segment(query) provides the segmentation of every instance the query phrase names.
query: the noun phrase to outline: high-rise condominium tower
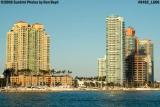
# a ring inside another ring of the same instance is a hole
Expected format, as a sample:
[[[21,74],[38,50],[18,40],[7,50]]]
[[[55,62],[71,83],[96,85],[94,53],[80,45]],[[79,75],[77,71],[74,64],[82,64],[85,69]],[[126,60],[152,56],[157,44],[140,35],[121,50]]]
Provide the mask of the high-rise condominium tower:
[[[130,27],[129,27],[125,29],[126,35],[125,33],[126,38],[125,41],[126,49],[125,47],[126,51],[125,50],[126,54],[126,84],[130,84],[133,83],[134,79],[133,80],[134,76],[134,58],[136,50],[137,45],[136,42],[137,39],[135,35],[135,31],[134,28]]]
[[[98,77],[105,77],[106,75],[106,54],[103,58],[99,58],[98,61]]]
[[[49,70],[50,68],[50,57],[49,53],[50,49],[50,44],[49,35],[46,33],[43,25],[38,23],[31,25],[25,22],[21,21],[18,21],[7,34],[7,65],[6,63],[7,68],[13,68],[17,71],[18,70],[23,70],[27,69],[33,71],[33,72],[37,72],[40,70]]]
[[[135,53],[136,47],[136,39],[135,32],[134,28],[130,27],[129,27],[125,29],[126,34],[124,35],[126,35],[126,39],[125,43],[126,47],[126,57],[132,55],[136,54]]]
[[[106,59],[107,57],[106,66],[106,80],[108,83],[112,82],[116,84],[120,84],[122,85],[126,78],[125,77],[126,73],[125,75],[125,34],[124,23],[124,19],[122,17],[116,16],[110,16],[106,18]]]
[[[153,55],[153,44],[151,40],[139,40],[138,43],[138,55],[144,55],[145,57],[145,61],[147,64],[147,69],[145,77],[145,81],[150,82],[148,81],[153,82],[154,82],[154,62],[153,58],[154,60]]]

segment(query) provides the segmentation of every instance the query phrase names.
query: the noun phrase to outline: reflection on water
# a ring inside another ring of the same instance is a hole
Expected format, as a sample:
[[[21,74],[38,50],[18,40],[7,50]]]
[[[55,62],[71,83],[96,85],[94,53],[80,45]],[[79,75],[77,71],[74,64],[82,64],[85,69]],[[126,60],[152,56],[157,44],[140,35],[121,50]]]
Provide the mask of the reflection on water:
[[[122,92],[118,91],[108,92],[85,92],[80,91],[82,92],[59,92],[53,93],[55,92],[45,93],[0,93],[0,107],[160,107],[160,91],[156,91],[132,92]]]
[[[124,91],[109,91],[111,92],[107,92],[105,93],[109,96],[118,96],[124,93]]]

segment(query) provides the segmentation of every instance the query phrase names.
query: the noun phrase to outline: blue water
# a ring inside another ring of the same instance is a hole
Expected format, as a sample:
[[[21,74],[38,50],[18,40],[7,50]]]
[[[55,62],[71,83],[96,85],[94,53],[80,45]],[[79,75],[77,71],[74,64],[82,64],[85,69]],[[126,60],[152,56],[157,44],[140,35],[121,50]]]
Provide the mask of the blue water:
[[[0,107],[160,107],[160,91],[148,91],[140,92],[142,91],[136,92],[92,92],[83,91],[79,92],[59,92],[39,93],[0,93]]]

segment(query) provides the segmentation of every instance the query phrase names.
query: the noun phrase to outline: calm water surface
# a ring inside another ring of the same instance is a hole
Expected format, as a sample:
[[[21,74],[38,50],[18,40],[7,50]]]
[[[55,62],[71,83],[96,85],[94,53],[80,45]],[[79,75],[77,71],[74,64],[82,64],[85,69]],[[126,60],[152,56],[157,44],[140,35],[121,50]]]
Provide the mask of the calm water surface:
[[[132,92],[87,92],[83,91],[85,92],[61,92],[53,93],[55,92],[45,93],[0,93],[0,107],[160,107],[160,91],[156,91]]]

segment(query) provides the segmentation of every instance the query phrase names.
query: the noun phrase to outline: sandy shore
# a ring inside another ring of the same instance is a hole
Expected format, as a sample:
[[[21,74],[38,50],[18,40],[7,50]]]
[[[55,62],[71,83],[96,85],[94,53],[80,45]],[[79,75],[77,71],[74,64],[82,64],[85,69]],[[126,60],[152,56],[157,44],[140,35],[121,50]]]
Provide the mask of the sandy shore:
[[[41,89],[37,88],[10,88],[0,89],[0,92],[56,92],[71,91],[160,91],[160,88],[118,88],[106,89],[102,89],[96,88],[98,89],[92,88],[67,88],[53,87],[52,88],[48,87],[49,88],[39,88]]]
[[[55,92],[68,91],[78,91],[78,89],[74,88],[58,88],[54,87],[56,88],[40,88],[42,89],[34,88],[10,88],[0,89],[1,92]]]

